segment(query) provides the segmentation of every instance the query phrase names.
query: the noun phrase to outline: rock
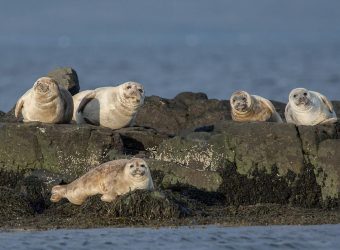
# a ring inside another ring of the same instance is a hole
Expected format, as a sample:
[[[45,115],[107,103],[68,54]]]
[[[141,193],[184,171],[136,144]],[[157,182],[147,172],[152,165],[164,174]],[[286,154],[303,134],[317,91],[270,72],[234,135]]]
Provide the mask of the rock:
[[[198,127],[206,125],[210,125],[222,120],[231,119],[230,114],[230,107],[228,101],[221,101],[213,99],[207,99],[207,95],[200,93],[186,93],[188,92],[177,95],[174,99],[166,99],[155,96],[147,97],[143,106],[138,113],[136,119],[136,125],[150,127],[155,129],[158,131],[174,135],[185,129]]]
[[[126,127],[128,128],[123,128],[115,131],[121,135],[121,137],[127,154],[137,154],[142,151],[150,151],[154,150],[157,146],[165,140],[169,138],[168,135],[157,132],[155,129],[142,127]]]
[[[4,116],[6,113],[2,111],[0,111],[0,117]]]
[[[193,187],[193,188],[209,192],[216,192],[220,187],[223,181],[219,173],[212,171],[204,171],[204,172],[193,169],[188,168],[182,165],[172,162],[156,161],[158,160],[149,159],[147,162],[150,169],[153,177],[154,183],[157,187],[164,189],[168,189],[182,187]]]
[[[83,216],[100,218],[102,220],[118,217],[130,219],[135,218],[141,220],[179,218],[189,215],[189,209],[182,204],[180,204],[171,192],[139,190],[136,190],[119,197],[114,201],[110,203],[104,202],[100,200],[100,196],[93,196],[88,198],[82,205],[78,206],[67,202],[54,205],[47,213],[52,213],[56,216],[71,217],[85,217]]]
[[[61,85],[68,89],[71,94],[74,95],[78,93],[80,89],[79,81],[78,78],[77,74],[75,70],[69,67],[65,67],[61,68],[58,68],[50,72],[46,75],[54,79]]]
[[[317,182],[321,187],[322,196],[323,200],[330,202],[336,202],[339,207],[340,203],[340,155],[338,152],[338,146],[340,147],[340,139],[332,140],[328,139],[320,143],[318,150],[318,159],[316,167]]]
[[[186,92],[178,94],[174,99],[167,99],[156,96],[147,97],[143,106],[138,113],[136,119],[136,125],[150,127],[155,129],[158,131],[172,135],[178,134],[185,130],[191,129],[192,130],[196,128],[214,124],[226,120],[231,120],[230,107],[229,100],[224,100],[208,99],[207,95],[203,93],[197,93]],[[285,104],[278,102],[273,102],[283,119],[284,115]]]
[[[12,189],[4,187],[0,187],[0,195],[1,199],[0,206],[0,226],[4,221],[16,220],[20,219],[22,217],[29,217],[33,215],[34,214],[33,210],[25,199]]]
[[[62,175],[67,182],[85,173],[90,167],[98,165],[106,161],[115,159],[122,156],[124,150],[124,146],[120,135],[109,129],[87,125],[83,126],[71,125],[54,125],[35,123],[20,124],[2,123],[0,126],[0,169],[11,171],[25,172],[32,169],[43,169]]]
[[[338,206],[340,181],[340,172],[335,170],[338,163],[336,158],[332,157],[326,160],[327,152],[333,152],[338,147],[334,143],[338,141],[338,125],[323,125],[311,127],[297,127],[291,124],[263,123],[239,123],[226,121],[215,124],[212,132],[198,132],[190,133],[185,136],[178,136],[162,142],[152,155],[156,160],[181,165],[189,169],[206,172],[210,171],[219,173],[222,183],[218,182],[218,192],[224,193],[227,204],[255,204],[259,202],[265,202],[287,204],[292,204],[305,207],[332,206]],[[324,150],[324,144],[329,141],[333,143]],[[174,178],[170,174],[168,178],[170,183]],[[177,178],[181,180],[180,175],[176,174]],[[212,183],[211,179],[208,183]]]

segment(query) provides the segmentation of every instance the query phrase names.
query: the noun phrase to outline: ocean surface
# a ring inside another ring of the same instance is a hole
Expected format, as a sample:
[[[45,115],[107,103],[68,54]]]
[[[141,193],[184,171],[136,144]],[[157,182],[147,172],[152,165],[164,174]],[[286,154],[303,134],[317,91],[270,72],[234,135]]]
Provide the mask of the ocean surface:
[[[107,0],[94,1],[90,0],[74,1],[66,0],[50,1],[38,0],[32,1],[0,0],[0,110],[7,111],[14,105],[18,97],[31,87],[36,79],[58,66],[71,66],[77,70],[80,79],[81,89],[90,89],[105,85],[115,85],[130,80],[139,81],[145,85],[147,95],[158,95],[171,98],[181,91],[206,92],[210,98],[228,99],[235,90],[244,89],[252,93],[280,101],[286,102],[289,91],[293,88],[301,86],[321,92],[331,99],[340,99],[340,1],[296,0],[275,1],[269,0],[216,0],[212,1],[202,0],[119,0],[115,1]]]
[[[310,250],[331,249],[339,249],[340,243],[340,225],[324,225],[322,226],[278,226],[256,227],[217,227],[213,226],[203,227],[158,228],[160,229],[140,228],[94,229],[82,230],[54,230],[42,232],[6,232],[0,233],[0,249],[32,250],[45,249],[130,249],[143,250],[149,249],[153,250],[158,249],[168,250],[177,249],[197,250],[210,249],[233,249],[237,250],[244,249],[259,249],[263,250],[270,249],[306,249]]]

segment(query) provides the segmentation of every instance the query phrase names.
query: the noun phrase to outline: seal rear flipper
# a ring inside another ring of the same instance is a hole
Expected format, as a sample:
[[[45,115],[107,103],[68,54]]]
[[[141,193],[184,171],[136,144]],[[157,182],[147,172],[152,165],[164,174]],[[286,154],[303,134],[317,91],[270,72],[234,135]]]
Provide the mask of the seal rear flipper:
[[[328,119],[327,119],[324,121],[319,124],[333,124],[337,122],[339,120],[336,118],[330,118]]]
[[[82,114],[87,104],[94,99],[95,99],[96,95],[96,93],[95,91],[91,91],[91,92],[85,95],[82,99],[76,111],[75,120],[76,118],[76,123],[79,124],[87,123],[91,124],[94,123],[89,120],[84,118]]]
[[[21,98],[20,98],[17,103],[15,109],[15,117],[18,118],[20,113],[21,113],[21,111],[24,105],[24,100]]]

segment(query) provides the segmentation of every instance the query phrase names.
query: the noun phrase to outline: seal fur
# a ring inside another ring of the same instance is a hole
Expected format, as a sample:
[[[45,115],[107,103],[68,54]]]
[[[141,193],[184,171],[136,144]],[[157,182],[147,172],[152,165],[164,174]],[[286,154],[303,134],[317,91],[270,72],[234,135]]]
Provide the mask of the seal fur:
[[[296,88],[291,91],[289,95],[289,101],[285,109],[285,116],[287,123],[292,123],[298,125],[308,125],[312,126],[318,124],[333,123],[337,121],[337,117],[332,104],[325,96],[317,92],[311,91],[304,88]]]
[[[72,120],[73,104],[73,100],[71,95],[64,87],[60,85],[53,79],[49,77],[41,77],[34,83],[33,88],[30,89],[17,101],[15,109],[15,116],[18,118],[21,112],[25,122],[32,122],[34,121],[46,123],[68,123]]]
[[[111,161],[98,166],[91,170],[89,172],[67,185],[57,185],[52,188],[52,194],[50,200],[53,202],[57,202],[66,197],[72,204],[80,205],[85,201],[87,197],[98,194],[102,194],[101,199],[102,201],[109,202],[113,201],[118,196],[137,189],[145,189],[150,190],[154,189],[153,183],[149,168],[144,160],[139,158],[135,158],[130,160],[126,159]]]
[[[233,120],[243,122],[256,121],[275,122],[282,123],[282,119],[275,109],[272,103],[268,100],[262,97],[255,95],[251,95],[245,91],[238,91],[233,93],[230,99],[231,111],[231,115]]]
[[[132,126],[138,110],[143,104],[145,95],[144,88],[140,83],[134,82],[127,82],[115,87],[104,87],[93,90],[89,90],[83,91],[74,96],[73,95],[74,105],[73,119],[78,124],[82,124],[86,123],[94,125],[107,127],[113,129],[118,129],[129,126]]]

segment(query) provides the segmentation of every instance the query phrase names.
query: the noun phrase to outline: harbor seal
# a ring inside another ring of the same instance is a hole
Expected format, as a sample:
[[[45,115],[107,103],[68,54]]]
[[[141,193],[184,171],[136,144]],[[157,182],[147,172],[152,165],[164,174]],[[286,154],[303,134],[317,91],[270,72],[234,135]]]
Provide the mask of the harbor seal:
[[[84,175],[67,185],[57,185],[52,188],[52,194],[50,200],[53,202],[57,202],[66,197],[72,204],[80,205],[85,201],[87,197],[98,194],[102,194],[101,199],[102,201],[109,202],[113,201],[118,196],[127,193],[136,189],[142,189],[153,190],[154,187],[151,175],[148,166],[144,160],[139,158],[135,158],[130,160],[126,159],[110,161],[96,167]]]
[[[268,100],[262,97],[254,95],[251,95],[245,91],[238,91],[233,93],[230,99],[231,111],[232,120],[237,121],[245,122],[250,121],[260,121],[275,122],[282,123],[282,119],[275,109],[272,103]]]
[[[337,121],[337,117],[332,104],[325,96],[317,92],[311,91],[304,88],[296,88],[291,91],[289,95],[289,101],[285,109],[285,116],[287,123],[292,123],[298,125],[314,125],[326,123],[333,123]]]
[[[71,121],[73,112],[73,100],[71,95],[64,87],[59,85],[54,79],[47,77],[41,77],[36,81],[31,89],[30,89],[17,101],[15,109],[15,115],[18,119],[20,113],[22,114],[24,122],[32,122],[34,121],[46,123],[68,123]]]
[[[115,87],[104,87],[93,90],[89,90],[83,91],[74,96],[73,95],[74,105],[73,119],[78,124],[82,124],[86,123],[94,125],[107,127],[113,129],[118,129],[129,126],[132,126],[138,110],[143,104],[145,95],[144,88],[140,83],[134,82],[127,82]]]

